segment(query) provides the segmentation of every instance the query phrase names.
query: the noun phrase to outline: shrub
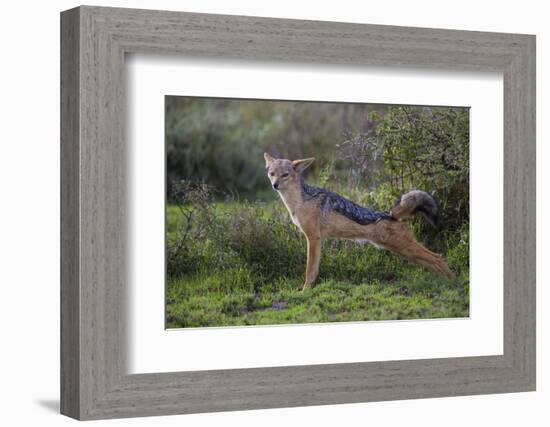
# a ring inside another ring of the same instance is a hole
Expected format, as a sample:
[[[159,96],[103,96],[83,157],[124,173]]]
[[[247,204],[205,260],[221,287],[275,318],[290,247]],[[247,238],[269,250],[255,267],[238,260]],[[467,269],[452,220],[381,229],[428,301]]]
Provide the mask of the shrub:
[[[463,108],[448,108],[395,106],[390,108],[385,115],[371,114],[365,132],[348,133],[346,140],[339,147],[341,157],[348,160],[351,164],[348,180],[348,185],[359,187],[367,186],[375,189],[379,196],[395,200],[400,194],[415,188],[430,192],[439,202],[440,214],[445,225],[444,233],[453,233],[469,220],[469,111]]]
[[[215,221],[214,207],[211,202],[213,191],[211,187],[203,183],[195,184],[185,181],[181,181],[173,186],[173,198],[178,202],[175,206],[175,212],[168,211],[167,238],[167,273],[169,277],[176,277],[195,271],[202,266],[213,262],[212,256],[215,252],[208,243],[207,238]]]
[[[225,213],[218,223],[218,231],[213,237],[219,250],[233,253],[259,277],[266,281],[271,281],[276,278],[284,276],[295,276],[305,263],[305,242],[301,234],[295,226],[291,224],[287,212],[282,212],[278,205],[253,204],[245,201],[236,211]]]
[[[458,239],[453,239],[448,242],[449,249],[447,251],[447,260],[452,270],[458,274],[464,276],[469,277],[469,243],[470,245],[469,236],[469,223],[467,223],[462,226],[458,232]]]

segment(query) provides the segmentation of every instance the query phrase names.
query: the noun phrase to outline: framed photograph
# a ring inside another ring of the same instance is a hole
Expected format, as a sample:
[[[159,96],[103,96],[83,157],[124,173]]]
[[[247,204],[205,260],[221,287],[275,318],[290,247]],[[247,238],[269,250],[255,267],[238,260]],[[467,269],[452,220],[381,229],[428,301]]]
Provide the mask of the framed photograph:
[[[81,420],[314,405],[535,390],[535,36],[414,28],[82,6],[61,13],[61,258],[61,412]]]

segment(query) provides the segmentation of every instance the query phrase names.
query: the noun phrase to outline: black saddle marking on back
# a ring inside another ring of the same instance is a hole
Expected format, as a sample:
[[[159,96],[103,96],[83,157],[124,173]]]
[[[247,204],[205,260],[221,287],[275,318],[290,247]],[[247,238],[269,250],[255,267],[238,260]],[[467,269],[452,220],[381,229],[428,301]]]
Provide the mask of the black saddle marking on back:
[[[333,210],[353,221],[361,225],[366,225],[377,222],[384,219],[390,220],[394,220],[390,213],[374,211],[370,209],[357,204],[334,192],[317,187],[311,186],[302,181],[302,196],[305,201],[319,198],[321,212],[325,212],[329,210]]]

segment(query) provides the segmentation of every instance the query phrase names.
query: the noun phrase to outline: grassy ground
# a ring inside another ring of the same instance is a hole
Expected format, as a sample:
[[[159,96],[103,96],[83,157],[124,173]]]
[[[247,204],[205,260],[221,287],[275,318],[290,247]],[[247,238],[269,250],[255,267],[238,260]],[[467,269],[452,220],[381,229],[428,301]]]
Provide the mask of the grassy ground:
[[[169,275],[166,296],[167,328],[351,321],[467,317],[469,313],[468,256],[467,236],[457,244],[456,236],[444,249],[452,269],[459,273],[456,279],[449,280],[440,278],[390,253],[370,247],[342,241],[330,241],[324,246],[319,278],[314,288],[300,293],[305,265],[305,241],[280,208],[277,202],[267,206],[253,206],[237,203],[215,203],[209,215],[215,217],[215,224],[197,238],[187,237],[181,242],[182,213],[176,206],[169,206],[167,213],[169,245],[179,242],[186,249],[169,263],[188,265],[185,269]]]
[[[169,328],[188,327],[241,325],[263,325],[272,324],[378,320],[442,318],[468,316],[468,287],[449,282],[445,283],[428,277],[416,279],[412,281],[400,281],[387,285],[368,281],[358,284],[343,281],[323,280],[310,290],[303,293],[295,289],[286,289],[260,293],[223,291],[227,281],[223,274],[213,275],[197,275],[193,277],[176,280],[170,283],[168,293],[167,320]]]

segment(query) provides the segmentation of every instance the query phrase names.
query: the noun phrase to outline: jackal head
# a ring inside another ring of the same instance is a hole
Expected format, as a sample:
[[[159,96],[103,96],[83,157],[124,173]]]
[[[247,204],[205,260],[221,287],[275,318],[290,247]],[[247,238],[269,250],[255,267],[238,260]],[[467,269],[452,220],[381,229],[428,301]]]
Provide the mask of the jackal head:
[[[301,174],[312,164],[315,159],[311,158],[301,159],[292,161],[287,159],[279,159],[272,157],[269,153],[264,153],[264,157],[266,162],[266,171],[273,188],[277,191],[283,191],[293,186],[300,185]]]

